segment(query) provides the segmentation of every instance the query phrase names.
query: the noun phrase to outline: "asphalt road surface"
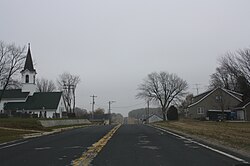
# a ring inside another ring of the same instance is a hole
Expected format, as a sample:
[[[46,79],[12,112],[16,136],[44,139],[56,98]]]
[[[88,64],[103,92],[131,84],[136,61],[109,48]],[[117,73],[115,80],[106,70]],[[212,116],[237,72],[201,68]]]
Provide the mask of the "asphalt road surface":
[[[221,154],[205,147],[198,145],[190,140],[184,139],[172,134],[144,125],[122,125],[99,153],[92,161],[90,165],[99,166],[180,166],[184,165],[197,166],[217,166],[231,166],[243,163],[238,159],[242,159],[249,162],[249,158],[245,158],[234,153],[230,153],[237,158],[227,156],[228,153]],[[114,126],[97,126],[95,127],[89,127],[67,131],[57,134],[31,139],[23,140],[8,144],[0,145],[0,166],[60,166],[71,165],[72,161],[81,157],[84,152],[91,146],[109,132]]]
[[[92,164],[95,166],[230,166],[243,163],[235,160],[202,147],[184,139],[181,139],[177,137],[144,125],[123,125],[114,135],[112,139],[107,144],[105,147],[93,161]]]
[[[50,135],[37,138],[20,141],[8,145],[4,145],[0,146],[0,166],[60,166],[71,165],[72,160],[80,157],[85,150],[94,143],[98,141],[102,137],[114,127],[112,126],[97,126],[95,127],[89,127],[70,130],[72,131],[67,131],[57,134]]]

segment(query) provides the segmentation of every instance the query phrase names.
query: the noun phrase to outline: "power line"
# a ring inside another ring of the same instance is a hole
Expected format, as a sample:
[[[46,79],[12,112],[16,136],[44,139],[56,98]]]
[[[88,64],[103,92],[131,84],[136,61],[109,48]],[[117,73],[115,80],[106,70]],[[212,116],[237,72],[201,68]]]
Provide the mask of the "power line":
[[[144,101],[143,103],[139,103],[132,105],[125,106],[115,107],[112,108],[119,108],[117,109],[122,108],[127,108],[134,107],[140,105],[144,105],[145,103]]]

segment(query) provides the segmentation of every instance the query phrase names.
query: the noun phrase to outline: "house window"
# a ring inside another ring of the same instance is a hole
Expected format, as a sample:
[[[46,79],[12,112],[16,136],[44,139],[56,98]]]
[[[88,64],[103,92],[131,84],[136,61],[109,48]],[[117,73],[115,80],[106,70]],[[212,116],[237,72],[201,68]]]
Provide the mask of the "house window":
[[[204,108],[202,107],[198,107],[197,110],[197,114],[204,114]]]
[[[26,75],[25,78],[25,83],[29,83],[29,75]]]
[[[217,102],[221,102],[222,100],[222,96],[216,96],[215,98]]]
[[[35,74],[33,77],[33,82],[35,85]]]

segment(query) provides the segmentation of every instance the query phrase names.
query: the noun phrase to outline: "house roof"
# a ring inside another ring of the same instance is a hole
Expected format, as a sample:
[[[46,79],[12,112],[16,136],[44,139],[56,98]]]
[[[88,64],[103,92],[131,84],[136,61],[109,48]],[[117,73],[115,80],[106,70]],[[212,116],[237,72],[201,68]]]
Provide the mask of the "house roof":
[[[164,118],[156,114],[151,114],[150,116],[145,119],[147,119],[152,118],[150,117],[156,116],[161,119],[162,119]]]
[[[25,63],[24,68],[21,72],[25,71],[26,70],[27,70],[35,72],[37,71],[34,69],[31,53],[30,48],[30,43],[28,49],[28,50]]]
[[[5,105],[4,109],[7,110],[16,110],[16,109],[20,110],[24,109],[25,110],[32,110],[51,109],[57,109],[59,102],[61,98],[62,92],[37,92],[32,95],[34,96],[29,96],[26,102],[10,102]]]
[[[233,91],[222,88],[221,89],[233,97],[237,99],[237,100],[242,102],[243,100],[237,96],[235,95],[240,95],[241,97],[244,95]]]
[[[237,96],[237,95],[243,97],[243,94],[230,90],[226,89],[224,89],[231,93]]]
[[[216,89],[205,92],[202,94],[200,94],[204,96],[194,103],[189,105],[188,108],[189,108],[199,103],[215,92],[215,91],[219,89],[223,90],[223,91],[239,101],[242,102],[242,101],[243,100],[236,96],[236,94],[238,95],[242,95],[238,93],[233,91],[222,88],[214,88]],[[197,97],[196,95],[195,97]]]
[[[206,91],[202,93],[195,96],[192,97],[194,98],[202,98],[214,90],[209,90],[207,91]]]
[[[3,95],[2,99],[23,99],[27,98],[27,97],[29,94],[29,92],[22,92],[22,90],[20,89],[8,89],[10,90],[5,90],[4,93],[3,90],[0,90],[0,94],[3,92]]]
[[[250,104],[250,98],[248,98],[235,107],[236,108],[244,108]]]

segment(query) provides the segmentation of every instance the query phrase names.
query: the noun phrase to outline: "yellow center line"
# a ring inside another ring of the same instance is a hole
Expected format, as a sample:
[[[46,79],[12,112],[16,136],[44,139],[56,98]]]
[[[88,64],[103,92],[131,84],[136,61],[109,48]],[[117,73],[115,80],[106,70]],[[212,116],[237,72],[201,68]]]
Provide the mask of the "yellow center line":
[[[87,151],[83,153],[81,157],[72,161],[72,165],[75,166],[89,166],[91,162],[103,148],[112,137],[117,130],[118,130],[121,125],[121,124],[118,125],[113,128],[113,129],[97,142],[95,143],[90,147],[89,147]]]

